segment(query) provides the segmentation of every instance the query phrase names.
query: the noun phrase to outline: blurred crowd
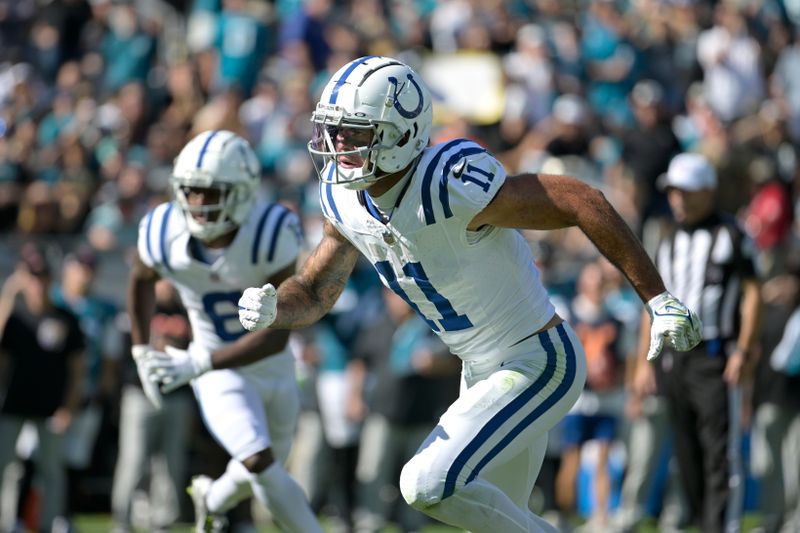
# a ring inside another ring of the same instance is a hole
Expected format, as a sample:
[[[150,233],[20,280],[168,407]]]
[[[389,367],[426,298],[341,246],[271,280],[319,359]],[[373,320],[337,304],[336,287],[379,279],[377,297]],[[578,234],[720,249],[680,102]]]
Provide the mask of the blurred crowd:
[[[310,114],[325,81],[345,63],[364,54],[396,56],[421,72],[436,97],[432,143],[463,136],[475,140],[497,155],[510,174],[525,172],[569,173],[600,188],[652,252],[670,212],[658,182],[673,155],[684,150],[704,154],[718,171],[718,206],[738,219],[754,242],[765,310],[761,357],[753,369],[741,417],[754,436],[743,445],[753,456],[747,505],[779,525],[764,522],[770,532],[789,519],[768,505],[783,498],[775,480],[776,471],[798,501],[800,442],[788,442],[776,456],[768,454],[770,417],[786,417],[800,440],[800,402],[773,389],[777,379],[796,387],[795,376],[772,369],[769,356],[782,337],[800,298],[800,230],[795,217],[800,201],[800,2],[785,0],[261,0],[0,0],[0,273],[5,281],[18,267],[22,243],[33,243],[52,269],[52,296],[78,315],[87,343],[80,405],[89,420],[71,430],[88,434],[88,447],[67,463],[68,512],[112,512],[121,531],[149,516],[134,494],[185,485],[198,461],[225,463],[197,420],[189,397],[177,395],[173,409],[140,433],[125,418],[146,416],[125,400],[129,388],[138,386],[128,350],[124,289],[139,222],[148,209],[168,198],[171,163],[186,141],[203,130],[227,128],[246,137],[254,147],[263,166],[262,196],[286,203],[301,214],[310,246],[320,237],[321,221],[315,173],[305,148],[311,132]],[[379,288],[374,271],[360,270],[328,319],[292,339],[306,402],[290,467],[318,509],[345,530],[376,531],[391,520],[414,532],[424,520],[397,502],[396,472],[457,392],[459,365]],[[531,505],[539,512],[558,512],[564,525],[592,516],[600,489],[610,517],[598,517],[610,528],[619,507],[630,421],[642,412],[627,405],[641,306],[635,293],[578,230],[526,233],[560,314],[576,323],[611,316],[615,329],[611,369],[590,386],[604,391],[593,407],[616,422],[599,450],[588,446],[563,469],[561,433],[550,436],[551,449]],[[166,287],[156,330],[185,343],[187,328]],[[15,453],[27,466],[4,476],[25,488],[25,474],[55,468],[35,466],[35,446],[25,445],[22,431]],[[180,492],[175,503],[157,496],[159,527],[186,518],[188,501]],[[663,516],[670,505],[650,499],[635,519]],[[604,485],[583,480],[599,458],[608,474]],[[20,497],[15,516],[30,521],[31,503]],[[144,476],[143,465],[160,454],[163,464]],[[770,410],[762,427],[756,413],[766,405]],[[666,492],[668,474],[651,493]],[[7,518],[14,503],[3,503],[1,515]]]

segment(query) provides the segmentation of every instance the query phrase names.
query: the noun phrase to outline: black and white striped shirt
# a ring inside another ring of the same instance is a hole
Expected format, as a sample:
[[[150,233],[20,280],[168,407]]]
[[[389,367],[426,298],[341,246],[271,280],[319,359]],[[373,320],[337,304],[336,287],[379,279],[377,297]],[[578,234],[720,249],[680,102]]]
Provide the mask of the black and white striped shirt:
[[[703,323],[703,337],[706,341],[714,339],[725,340],[735,338],[740,326],[740,307],[742,281],[756,277],[751,241],[739,226],[734,218],[726,215],[714,214],[702,222],[691,227],[676,226],[663,237],[656,251],[655,262],[668,290],[699,315]]]

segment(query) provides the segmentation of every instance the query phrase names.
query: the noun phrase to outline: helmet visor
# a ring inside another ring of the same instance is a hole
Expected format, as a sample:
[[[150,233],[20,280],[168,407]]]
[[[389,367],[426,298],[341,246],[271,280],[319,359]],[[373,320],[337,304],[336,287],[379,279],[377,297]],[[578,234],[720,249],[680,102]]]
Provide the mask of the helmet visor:
[[[375,127],[369,124],[357,125],[336,125],[320,123],[314,123],[312,136],[309,147],[315,154],[333,159],[344,168],[360,168],[364,166],[373,147],[373,142],[375,138]]]
[[[308,144],[308,149],[321,180],[328,183],[341,184],[367,184],[375,180],[376,163],[375,150],[381,147],[375,145],[376,127],[372,124],[367,123],[347,124],[319,122],[315,121],[311,140]],[[330,172],[323,172],[325,167],[330,165]]]

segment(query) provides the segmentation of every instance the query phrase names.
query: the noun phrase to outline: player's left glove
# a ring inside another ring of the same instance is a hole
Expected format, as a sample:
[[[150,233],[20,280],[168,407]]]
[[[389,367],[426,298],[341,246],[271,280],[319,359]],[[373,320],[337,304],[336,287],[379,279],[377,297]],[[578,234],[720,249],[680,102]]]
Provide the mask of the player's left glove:
[[[249,331],[255,331],[261,329],[267,328],[275,319],[277,311],[277,290],[273,285],[269,283],[260,288],[255,287],[247,288],[244,292],[238,303],[239,309],[239,320],[243,327]]]
[[[658,357],[662,350],[665,341],[671,347],[678,351],[687,351],[695,347],[702,339],[702,325],[698,316],[687,308],[682,302],[666,291],[648,301],[647,308],[651,318],[651,339],[650,346],[647,356],[648,361]]]
[[[196,377],[212,369],[211,356],[209,351],[198,348],[187,350],[166,346],[164,352],[154,352],[148,364],[148,376],[151,382],[159,384],[162,392],[168,393],[189,382]]]

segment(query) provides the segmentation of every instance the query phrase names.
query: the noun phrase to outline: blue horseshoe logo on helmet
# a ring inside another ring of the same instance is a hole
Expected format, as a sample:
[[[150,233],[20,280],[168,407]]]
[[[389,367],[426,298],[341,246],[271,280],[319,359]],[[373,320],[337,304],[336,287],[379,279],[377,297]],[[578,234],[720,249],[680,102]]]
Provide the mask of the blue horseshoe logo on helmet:
[[[404,88],[405,84],[399,85],[397,79],[392,76],[388,77],[388,81],[394,85],[393,97],[394,103],[393,105],[400,115],[408,119],[412,119],[416,117],[421,113],[423,106],[423,95],[420,87],[411,74],[407,74],[407,78],[415,88],[418,94],[419,102],[416,109],[410,111],[403,108],[398,98],[398,93]]]

